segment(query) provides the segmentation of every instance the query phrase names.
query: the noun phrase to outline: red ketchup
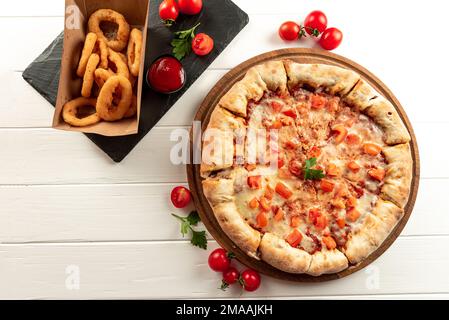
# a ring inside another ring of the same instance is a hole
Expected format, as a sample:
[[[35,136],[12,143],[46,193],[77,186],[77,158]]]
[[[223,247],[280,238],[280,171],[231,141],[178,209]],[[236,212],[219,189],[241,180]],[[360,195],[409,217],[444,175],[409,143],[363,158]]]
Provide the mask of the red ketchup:
[[[160,57],[154,61],[150,67],[147,72],[147,82],[152,89],[158,92],[166,94],[172,93],[177,91],[183,87],[185,83],[185,72],[183,67],[180,61],[172,56],[167,55]]]

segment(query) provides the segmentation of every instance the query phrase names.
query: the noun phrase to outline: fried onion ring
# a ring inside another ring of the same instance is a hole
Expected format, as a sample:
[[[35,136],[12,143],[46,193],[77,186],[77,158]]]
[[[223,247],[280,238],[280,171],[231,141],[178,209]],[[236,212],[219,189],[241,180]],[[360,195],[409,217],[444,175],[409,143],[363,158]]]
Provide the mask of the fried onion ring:
[[[116,75],[110,70],[108,70],[99,68],[95,70],[94,74],[94,78],[97,85],[100,89],[102,88],[104,84],[111,76]]]
[[[97,35],[94,33],[88,33],[85,40],[84,45],[79,63],[76,73],[79,77],[83,77],[85,73],[86,67],[89,59],[95,47],[97,40]]]
[[[137,97],[134,95],[133,94],[132,101],[132,102],[129,108],[126,113],[125,112],[124,118],[129,118],[134,117],[137,113]]]
[[[92,54],[89,58],[86,68],[86,70],[84,74],[82,87],[81,91],[81,95],[84,97],[90,97],[94,81],[94,73],[100,61],[100,57],[96,54]]]
[[[92,125],[98,123],[101,119],[96,112],[85,117],[79,119],[79,110],[81,107],[90,106],[95,109],[96,107],[97,100],[93,98],[88,98],[80,97],[75,99],[68,102],[64,105],[62,115],[65,122],[73,126],[82,127]]]
[[[100,61],[99,68],[106,69],[108,68],[108,60],[109,50],[105,41],[101,38],[97,38],[97,39],[93,53],[97,53],[100,57]]]
[[[130,78],[130,73],[125,60],[125,63],[120,55],[120,54],[112,50],[109,50],[109,61],[110,61],[114,64],[116,68],[116,72],[112,71],[118,75],[119,75],[123,76],[128,79]]]
[[[111,76],[105,83],[100,91],[97,101],[96,109],[99,116],[106,121],[114,121],[122,119],[130,107],[132,102],[132,96],[133,96],[131,83],[128,79],[120,75],[115,76]]]
[[[142,46],[142,38],[143,40],[142,32],[138,29],[134,28],[131,32],[127,50],[127,60],[130,71],[132,75],[137,77],[139,74],[141,60]]]
[[[126,46],[128,42],[130,30],[130,27],[123,15],[113,10],[109,9],[99,9],[93,13],[90,17],[88,21],[88,28],[89,32],[93,32],[97,34],[98,37],[106,41],[108,47],[116,51],[122,51]],[[104,34],[99,24],[103,21],[107,21],[118,25],[118,30],[115,39],[109,40]]]

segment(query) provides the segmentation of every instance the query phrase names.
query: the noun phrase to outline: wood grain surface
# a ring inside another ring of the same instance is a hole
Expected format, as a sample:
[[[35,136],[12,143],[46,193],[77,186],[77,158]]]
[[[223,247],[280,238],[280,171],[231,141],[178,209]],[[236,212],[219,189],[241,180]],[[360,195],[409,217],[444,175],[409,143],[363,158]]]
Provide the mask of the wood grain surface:
[[[252,58],[240,64],[224,75],[210,91],[200,106],[195,116],[195,121],[201,121],[202,131],[206,129],[209,121],[210,115],[220,99],[236,82],[240,80],[251,67],[271,60],[290,59],[302,63],[318,63],[339,66],[356,72],[394,105],[406,126],[412,138],[410,145],[413,159],[413,174],[411,190],[408,202],[405,208],[405,212],[402,218],[384,242],[368,257],[358,264],[352,265],[340,272],[332,274],[326,274],[316,277],[304,274],[293,274],[284,272],[263,261],[250,257],[239,248],[232,241],[224,232],[219,225],[210,206],[202,191],[200,168],[200,164],[193,164],[193,153],[194,147],[191,133],[190,149],[191,153],[190,162],[186,167],[189,185],[198,211],[204,224],[210,233],[221,246],[227,250],[234,252],[238,260],[244,264],[262,273],[279,279],[303,282],[318,282],[338,279],[351,274],[369,265],[388,249],[400,234],[407,222],[413,210],[419,186],[420,165],[418,148],[415,135],[411,124],[404,110],[398,100],[387,86],[374,75],[362,66],[342,56],[321,50],[300,48],[291,48],[271,51]]]

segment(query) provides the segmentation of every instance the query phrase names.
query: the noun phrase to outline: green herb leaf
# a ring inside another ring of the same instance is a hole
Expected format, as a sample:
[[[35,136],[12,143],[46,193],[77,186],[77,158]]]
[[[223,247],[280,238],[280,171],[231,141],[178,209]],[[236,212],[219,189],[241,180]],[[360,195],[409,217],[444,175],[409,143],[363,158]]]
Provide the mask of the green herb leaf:
[[[191,241],[192,245],[196,246],[203,249],[207,249],[207,245],[206,232],[204,231],[194,231],[192,228],[192,237]]]
[[[305,161],[304,174],[304,179],[307,180],[319,180],[325,177],[325,176],[322,170],[312,169],[311,168],[315,166],[318,159],[314,158],[310,158]]]
[[[174,38],[171,42],[171,45],[173,48],[172,52],[175,57],[180,60],[190,53],[191,49],[191,44],[192,40],[195,36],[195,32],[196,28],[201,24],[199,23],[190,29],[179,31],[174,33],[175,37]]]
[[[197,211],[193,211],[188,215],[187,220],[190,224],[192,226],[196,226],[201,220]]]

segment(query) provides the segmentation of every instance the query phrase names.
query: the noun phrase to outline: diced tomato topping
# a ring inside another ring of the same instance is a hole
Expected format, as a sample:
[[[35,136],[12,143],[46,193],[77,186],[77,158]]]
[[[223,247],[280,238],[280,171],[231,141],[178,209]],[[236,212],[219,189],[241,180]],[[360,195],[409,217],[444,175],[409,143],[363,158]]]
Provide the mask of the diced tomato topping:
[[[326,245],[327,249],[332,250],[336,248],[337,246],[335,240],[330,236],[326,236],[322,238],[323,243]]]
[[[246,165],[245,163],[245,168],[247,171],[251,171],[255,169],[256,169],[257,165],[256,167],[256,164],[251,164],[247,163]]]
[[[279,102],[275,101],[271,101],[270,104],[270,105],[273,109],[276,112],[280,112],[283,106],[284,105]]]
[[[299,227],[301,223],[301,218],[298,216],[293,216],[292,215],[291,220],[290,226],[294,228]]]
[[[363,145],[363,149],[365,153],[369,155],[374,156],[378,155],[382,150],[382,149],[379,145],[372,143],[366,143]]]
[[[360,212],[356,209],[354,208],[350,208],[352,209],[347,210],[346,215],[347,219],[352,222],[353,222],[357,221],[360,216]]]
[[[272,187],[268,184],[267,184],[264,196],[266,198],[269,200],[272,200],[274,196],[274,191]]]
[[[346,143],[350,145],[356,145],[361,143],[361,137],[355,134],[348,134],[346,137]]]
[[[266,211],[270,211],[271,207],[271,206],[267,198],[263,197],[261,197],[259,201],[260,206],[262,210]]]
[[[276,120],[271,124],[270,129],[281,129],[283,126],[282,122],[280,120]]]
[[[258,175],[259,176],[250,176],[247,178],[247,182],[248,186],[252,189],[258,189],[262,188],[262,176]]]
[[[329,163],[328,167],[327,165],[326,174],[329,176],[334,177],[339,175],[340,173],[340,171],[338,167],[333,163]]]
[[[355,207],[357,204],[357,198],[356,198],[352,196],[350,196],[347,200],[347,206],[350,207]]]
[[[325,107],[326,103],[326,98],[323,97],[318,95],[312,95],[311,98],[311,107],[315,109],[320,109],[324,107]]]
[[[276,185],[275,190],[279,195],[285,199],[289,199],[292,195],[293,194],[291,190],[284,184],[280,182],[279,181]]]
[[[280,168],[284,166],[284,162],[283,158],[279,156],[278,159],[278,168]]]
[[[289,110],[286,110],[282,112],[283,114],[292,118],[295,119],[297,118],[297,116],[296,112],[292,109],[287,109]]]
[[[322,179],[320,182],[320,187],[323,192],[332,192],[334,188],[335,185],[336,184],[328,180]]]
[[[284,218],[285,214],[282,208],[278,208],[274,217],[275,222],[276,221],[280,221]]]
[[[308,157],[311,158],[318,158],[321,154],[321,149],[319,147],[315,146],[313,146],[308,152]]]
[[[296,138],[295,138],[288,140],[286,143],[286,147],[290,149],[294,149],[298,148],[300,143],[299,142]]]
[[[267,215],[263,212],[260,212],[256,217],[257,225],[259,228],[263,228],[267,226],[268,224],[268,219]]]
[[[361,167],[358,163],[354,161],[351,161],[347,163],[347,167],[352,171],[356,173],[357,172],[361,169]]]
[[[295,229],[287,236],[286,240],[291,246],[296,248],[301,242],[302,240],[302,234],[296,229]]]
[[[345,227],[346,223],[345,219],[341,218],[337,218],[336,221],[336,222],[340,229],[343,229]]]
[[[334,140],[336,144],[338,144],[342,142],[346,137],[348,131],[347,130],[342,124],[337,124],[332,127],[332,131],[335,135],[335,139]]]
[[[252,198],[254,199],[250,200],[249,204],[248,204],[251,209],[255,209],[259,207],[259,202],[256,198]]]
[[[309,221],[314,224],[315,224],[316,221],[319,216],[321,216],[321,214],[319,210],[320,209],[310,209],[309,212]]]
[[[383,180],[385,176],[385,170],[382,168],[373,168],[368,170],[368,174],[371,178],[380,182],[383,181]]]
[[[324,215],[320,215],[320,216],[316,218],[316,220],[314,224],[317,229],[322,230],[326,228],[328,224],[328,220],[327,219]]]

